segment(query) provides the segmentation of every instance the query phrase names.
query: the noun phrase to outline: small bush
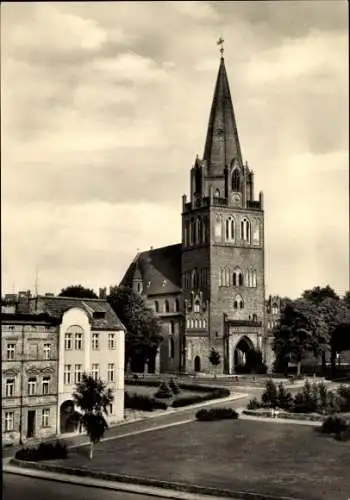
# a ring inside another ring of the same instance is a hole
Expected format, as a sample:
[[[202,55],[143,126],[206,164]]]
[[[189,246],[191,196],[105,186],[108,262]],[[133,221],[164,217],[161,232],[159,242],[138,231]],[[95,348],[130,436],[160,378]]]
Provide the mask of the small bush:
[[[219,389],[216,389],[210,393],[205,394],[201,395],[196,395],[198,394],[180,396],[173,401],[172,405],[174,408],[179,407],[195,404],[215,399],[226,397],[230,394],[230,390],[223,388]]]
[[[350,424],[347,428],[338,434],[335,435],[335,438],[340,441],[349,441],[350,439]]]
[[[248,411],[249,410],[254,410],[259,409],[263,406],[261,404],[255,396],[254,398],[250,400],[247,406]]]
[[[293,398],[290,392],[287,391],[284,386],[282,382],[281,382],[278,387],[277,398],[277,406],[282,409],[288,411],[292,410],[293,408]]]
[[[346,412],[350,412],[350,386],[341,386],[337,389],[337,393],[342,399],[341,410],[339,411]]]
[[[145,411],[152,411],[158,409],[166,410],[168,406],[164,401],[160,401],[154,398],[144,395],[134,394],[130,394],[127,392],[125,392],[125,398],[124,402],[125,408],[138,410]]]
[[[322,428],[322,432],[328,434],[334,434],[339,435],[345,432],[350,430],[350,422],[346,419],[342,417],[335,415],[330,415],[323,423]]]
[[[67,454],[67,449],[66,445],[61,443],[61,442],[57,440],[55,444],[51,443],[40,443],[38,447],[28,448],[24,448],[16,452],[15,456],[18,460],[29,461],[36,461],[58,459],[62,459],[66,458]]]
[[[277,387],[275,383],[272,379],[269,379],[266,383],[266,387],[261,397],[262,402],[265,407],[271,407],[269,408],[277,407],[278,405],[278,391]]]
[[[163,399],[167,399],[172,397],[173,393],[171,389],[167,383],[166,382],[162,382],[154,395],[155,398]]]
[[[175,379],[171,378],[169,382],[169,386],[171,390],[174,395],[178,395],[181,391],[181,390]]]
[[[199,410],[196,414],[196,419],[200,421],[209,421],[229,419],[238,419],[239,415],[234,409],[230,408],[213,408],[209,409],[203,409]]]

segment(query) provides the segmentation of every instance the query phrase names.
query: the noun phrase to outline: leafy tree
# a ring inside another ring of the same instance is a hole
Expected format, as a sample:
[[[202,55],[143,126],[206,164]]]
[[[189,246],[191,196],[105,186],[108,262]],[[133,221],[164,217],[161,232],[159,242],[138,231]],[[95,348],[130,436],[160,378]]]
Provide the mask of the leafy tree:
[[[263,360],[263,355],[260,349],[257,349],[253,348],[248,350],[247,355],[247,363],[246,363],[249,368],[250,371],[254,373],[258,373],[262,374],[266,373],[267,369],[267,367]]]
[[[72,285],[65,288],[63,288],[59,294],[59,296],[69,297],[80,298],[89,298],[96,299],[98,298],[94,291],[91,289],[86,288],[81,285]]]
[[[208,357],[209,361],[214,368],[218,366],[219,365],[221,361],[221,357],[219,352],[213,347],[212,346],[210,353]],[[216,373],[214,373],[214,377],[216,377]]]
[[[302,299],[297,300],[286,303],[281,315],[280,326],[274,333],[273,349],[279,359],[293,361],[297,363],[297,374],[300,375],[301,361],[311,352],[316,356],[320,355],[327,347],[329,342],[329,336],[323,320],[316,307],[310,300]]]
[[[333,289],[328,285],[325,287],[321,287],[317,286],[310,290],[303,291],[302,298],[309,300],[316,305],[320,305],[325,299],[329,298],[337,300],[339,300],[339,297]]]
[[[84,373],[82,376],[81,382],[77,385],[73,394],[73,399],[77,407],[81,413],[81,422],[89,437],[90,441],[90,460],[93,460],[94,445],[100,441],[108,427],[104,414],[108,416],[108,406],[112,403],[114,398],[111,389],[107,388],[105,383],[99,379],[95,380],[92,376]]]
[[[347,291],[344,296],[343,299],[343,301],[346,306],[350,308],[350,291]]]
[[[107,299],[113,309],[127,330],[125,342],[125,361],[127,366],[130,361],[143,367],[145,363],[154,361],[158,347],[162,339],[160,332],[160,324],[157,318],[141,296],[128,287],[114,287]]]

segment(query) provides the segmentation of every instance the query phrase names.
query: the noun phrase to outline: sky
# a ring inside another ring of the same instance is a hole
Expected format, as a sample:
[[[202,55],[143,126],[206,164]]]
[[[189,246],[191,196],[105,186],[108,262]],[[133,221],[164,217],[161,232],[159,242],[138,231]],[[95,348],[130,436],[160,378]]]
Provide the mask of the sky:
[[[349,287],[349,138],[348,16],[346,0],[303,2],[84,2],[2,3],[1,14],[1,124],[2,292],[34,289],[36,272],[39,293],[58,292],[67,285],[80,283],[93,289],[118,284],[137,251],[180,242],[182,195],[189,192],[189,173],[197,154],[202,157],[212,97],[219,64],[218,36],[225,38],[225,60],[237,122],[243,157],[255,173],[255,190],[265,192],[266,294],[298,297],[304,289],[330,284],[341,296]]]

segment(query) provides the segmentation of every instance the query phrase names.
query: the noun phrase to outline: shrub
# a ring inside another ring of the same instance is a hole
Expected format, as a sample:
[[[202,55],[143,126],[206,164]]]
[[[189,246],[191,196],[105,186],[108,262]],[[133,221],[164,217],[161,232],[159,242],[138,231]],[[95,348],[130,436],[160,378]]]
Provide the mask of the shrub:
[[[277,407],[278,405],[278,392],[277,387],[275,383],[272,379],[269,379],[266,383],[266,387],[261,397],[262,402],[265,407]]]
[[[339,435],[345,432],[350,430],[350,421],[342,417],[335,415],[330,415],[323,423],[322,428],[322,432],[328,434],[334,434]]]
[[[180,396],[173,401],[172,406],[175,407],[181,407],[193,404],[204,402],[209,400],[222,398],[227,396],[231,393],[228,389],[222,388],[220,389],[216,389],[210,393],[205,394],[201,395],[196,395],[198,394]]]
[[[164,401],[160,401],[154,398],[145,395],[133,394],[130,395],[128,392],[125,392],[125,398],[124,402],[125,408],[138,410],[145,411],[152,411],[158,409],[166,410],[168,406]]]
[[[282,382],[281,382],[278,387],[277,400],[277,406],[282,409],[285,410],[289,411],[293,409],[293,398],[290,392],[287,391],[284,386]]]
[[[196,414],[196,419],[200,421],[210,421],[228,419],[238,419],[239,415],[234,409],[230,408],[226,408],[219,408],[203,409],[199,410]]]
[[[254,398],[250,400],[247,406],[247,409],[250,410],[260,409],[262,406],[260,402],[258,401],[256,397],[254,397]]]
[[[345,386],[341,385],[337,390],[337,394],[342,398],[342,404],[341,411],[344,412],[350,412],[350,386]]]
[[[18,460],[29,461],[36,461],[58,459],[62,459],[66,458],[67,454],[67,449],[66,445],[61,443],[61,442],[57,440],[55,444],[51,443],[40,443],[38,447],[26,448],[21,449],[16,452],[15,456]]]
[[[173,394],[176,395],[180,393],[181,391],[181,390],[175,379],[171,378],[169,382],[169,386]]]
[[[163,399],[167,399],[172,397],[173,394],[171,389],[167,383],[166,382],[162,382],[154,395],[155,398]]]

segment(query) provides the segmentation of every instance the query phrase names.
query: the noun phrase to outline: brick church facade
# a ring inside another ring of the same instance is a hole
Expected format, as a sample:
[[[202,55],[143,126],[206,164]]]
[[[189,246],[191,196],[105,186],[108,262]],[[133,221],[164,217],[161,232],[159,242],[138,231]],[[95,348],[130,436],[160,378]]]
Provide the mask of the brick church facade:
[[[182,196],[182,241],[178,244],[138,253],[121,281],[121,285],[129,286],[142,295],[161,320],[163,340],[159,355],[159,368],[161,372],[205,372],[214,371],[207,358],[212,346],[221,353],[221,363],[216,369],[218,373],[234,374],[238,365],[244,365],[247,351],[252,348],[261,350],[266,361],[271,364],[271,350],[266,320],[264,247],[264,211],[263,192],[255,197],[254,174],[242,157],[236,122],[224,60],[222,55],[219,68],[209,120],[203,158],[197,158],[190,172],[190,194]]]

